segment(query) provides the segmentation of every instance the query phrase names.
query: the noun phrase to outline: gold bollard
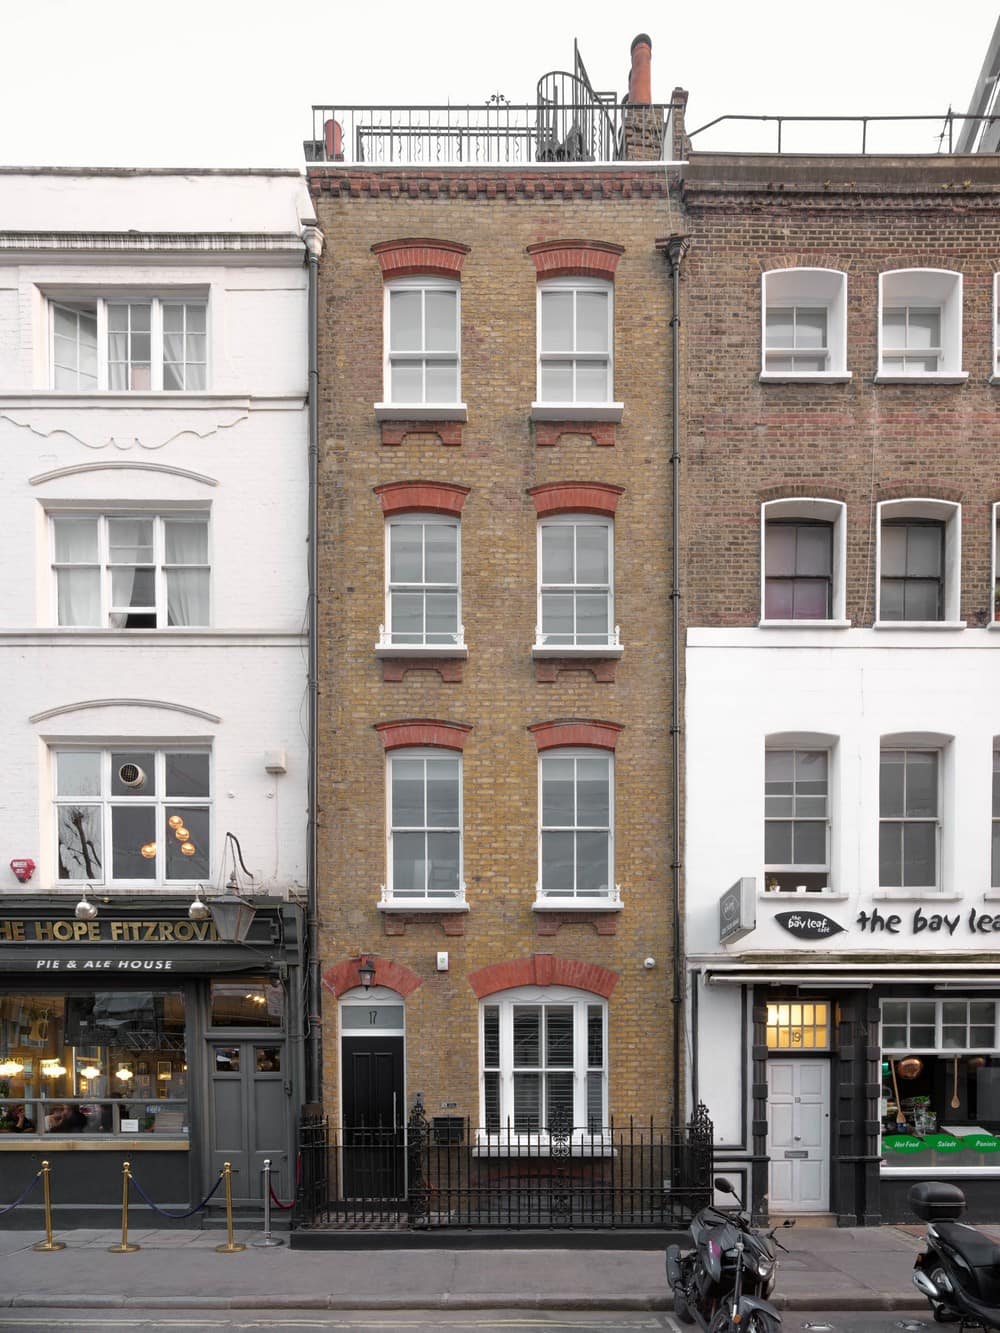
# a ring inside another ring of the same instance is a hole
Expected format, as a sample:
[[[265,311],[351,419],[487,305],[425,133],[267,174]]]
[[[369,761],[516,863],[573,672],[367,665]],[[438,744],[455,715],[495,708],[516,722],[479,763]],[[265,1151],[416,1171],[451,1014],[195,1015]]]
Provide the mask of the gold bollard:
[[[122,1238],[120,1244],[108,1247],[108,1252],[115,1253],[135,1252],[142,1248],[137,1244],[128,1242],[128,1214],[130,1171],[130,1165],[129,1161],[123,1161],[122,1225]]]
[[[234,1235],[232,1205],[231,1176],[231,1166],[230,1162],[225,1162],[223,1172],[225,1191],[227,1222],[227,1243],[215,1246],[216,1252],[237,1252],[245,1250],[246,1246],[241,1243],[234,1243]]]
[[[65,1243],[53,1241],[53,1235],[51,1213],[50,1180],[50,1165],[48,1160],[43,1160],[39,1174],[43,1177],[43,1188],[46,1240],[35,1244],[32,1248],[36,1251],[57,1251],[66,1248]]]

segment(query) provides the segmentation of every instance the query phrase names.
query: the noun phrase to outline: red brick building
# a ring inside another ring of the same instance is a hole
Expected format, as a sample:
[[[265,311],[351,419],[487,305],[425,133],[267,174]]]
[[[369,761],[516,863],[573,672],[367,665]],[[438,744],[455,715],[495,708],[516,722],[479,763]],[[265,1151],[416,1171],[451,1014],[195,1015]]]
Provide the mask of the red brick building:
[[[1000,172],[995,155],[863,156],[698,153],[697,142],[684,165],[683,208],[691,248],[685,262],[682,516],[686,637],[685,878],[691,1090],[712,1108],[721,1166],[741,1177],[759,1214],[811,1213],[847,1225],[906,1219],[912,1179],[944,1176],[960,1182],[978,1216],[996,1219],[995,1180],[1000,1144],[999,966],[991,935],[1000,880],[1000,710],[996,704],[998,459],[997,340]],[[737,883],[744,898],[739,930],[720,932],[720,895]]]

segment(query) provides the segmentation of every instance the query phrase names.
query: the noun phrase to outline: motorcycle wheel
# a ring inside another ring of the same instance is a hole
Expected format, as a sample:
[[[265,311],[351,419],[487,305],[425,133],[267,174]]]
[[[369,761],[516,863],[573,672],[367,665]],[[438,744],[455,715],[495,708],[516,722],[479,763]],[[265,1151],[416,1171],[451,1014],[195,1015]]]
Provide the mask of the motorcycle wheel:
[[[724,1308],[717,1311],[710,1324],[708,1333],[780,1333],[781,1322],[765,1312],[757,1310],[752,1311],[739,1325],[733,1324],[728,1308]]]
[[[748,1317],[743,1327],[746,1333],[779,1333],[781,1325],[779,1320],[762,1311],[753,1311]]]
[[[723,1307],[716,1312],[709,1325],[708,1333],[737,1333],[738,1326],[733,1324],[728,1308]]]
[[[678,1288],[673,1288],[673,1312],[681,1322],[691,1325],[696,1322],[694,1315],[683,1292]]]

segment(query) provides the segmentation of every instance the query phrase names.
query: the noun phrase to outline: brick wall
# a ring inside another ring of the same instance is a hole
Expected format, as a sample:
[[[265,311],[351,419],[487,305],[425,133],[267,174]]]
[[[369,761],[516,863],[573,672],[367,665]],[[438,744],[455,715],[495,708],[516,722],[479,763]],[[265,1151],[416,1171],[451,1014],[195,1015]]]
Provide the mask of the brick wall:
[[[1000,250],[996,202],[1000,173],[992,160],[898,164],[817,162],[812,167],[774,158],[758,168],[732,159],[697,162],[685,185],[685,212],[692,243],[683,274],[684,428],[682,500],[686,621],[693,625],[751,625],[760,615],[760,502],[803,493],[847,502],[847,616],[857,625],[871,625],[875,610],[875,506],[879,500],[915,495],[962,501],[962,617],[975,626],[990,617],[991,504],[1000,498],[1000,468],[997,463],[1000,386],[989,385],[993,352],[993,279]],[[760,384],[761,273],[795,265],[838,268],[848,273],[847,362],[853,377],[847,384]],[[964,385],[876,384],[878,274],[911,266],[950,269],[964,274],[963,368],[970,373]]]
[[[667,1120],[670,1111],[671,989],[669,794],[669,409],[669,280],[654,238],[674,230],[659,174],[625,172],[543,176],[435,174],[390,176],[329,168],[312,173],[311,186],[326,243],[320,274],[321,483],[319,885],[324,970],[365,951],[394,961],[423,979],[406,1000],[408,1094],[422,1089],[429,1114],[446,1101],[479,1122],[477,998],[468,976],[488,966],[543,953],[621,975],[609,1004],[610,1111]],[[464,747],[464,870],[469,908],[462,935],[446,935],[436,921],[406,922],[405,933],[386,936],[376,905],[385,868],[385,756],[373,723],[404,718],[442,719],[472,725]],[[623,725],[616,747],[616,876],[625,902],[613,936],[585,921],[563,924],[556,935],[540,937],[533,906],[537,876],[537,749],[528,726],[556,718],[597,719]],[[563,435],[553,447],[538,448],[528,409],[535,396],[536,270],[526,246],[561,238],[607,241],[624,247],[615,278],[615,397],[626,405],[613,447],[598,447],[588,435]],[[409,434],[399,446],[385,447],[372,405],[383,398],[383,282],[372,244],[407,237],[439,238],[470,246],[462,267],[462,396],[469,409],[460,447],[444,447],[434,436]],[[539,683],[531,653],[536,617],[536,509],[528,488],[567,480],[621,485],[616,517],[615,615],[626,648],[612,682],[599,683],[588,671],[562,672],[553,683]],[[462,513],[462,612],[469,654],[459,683],[424,670],[387,682],[373,649],[384,614],[384,519],[374,487],[403,480],[428,480],[470,487]],[[324,1020],[327,1105],[335,1113],[338,1096],[336,1003],[328,992]],[[435,954],[450,951],[450,971],[436,973]]]

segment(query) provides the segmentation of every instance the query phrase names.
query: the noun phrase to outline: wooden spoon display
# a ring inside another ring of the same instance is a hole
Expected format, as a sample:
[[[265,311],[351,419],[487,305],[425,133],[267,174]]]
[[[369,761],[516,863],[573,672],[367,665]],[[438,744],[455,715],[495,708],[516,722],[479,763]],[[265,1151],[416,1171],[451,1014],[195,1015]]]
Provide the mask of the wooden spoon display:
[[[891,1057],[889,1061],[894,1093],[897,1106],[896,1118],[896,1122],[898,1126],[905,1124],[905,1116],[901,1105],[898,1086],[895,1063]]]
[[[958,1094],[958,1071],[959,1059],[955,1055],[954,1060],[953,1095],[951,1099],[950,1105],[952,1109],[958,1109],[961,1103]]]

